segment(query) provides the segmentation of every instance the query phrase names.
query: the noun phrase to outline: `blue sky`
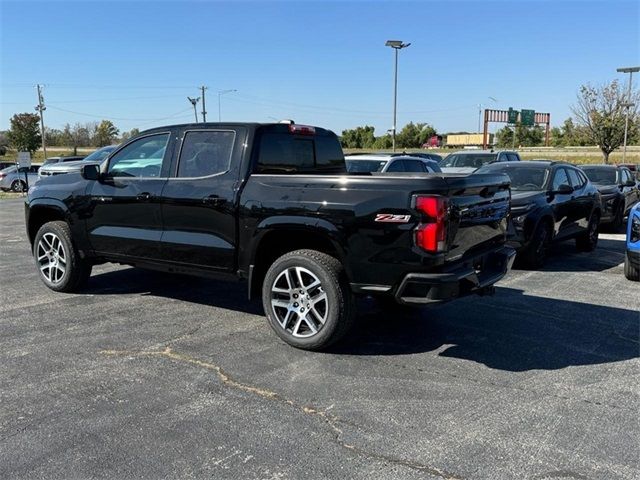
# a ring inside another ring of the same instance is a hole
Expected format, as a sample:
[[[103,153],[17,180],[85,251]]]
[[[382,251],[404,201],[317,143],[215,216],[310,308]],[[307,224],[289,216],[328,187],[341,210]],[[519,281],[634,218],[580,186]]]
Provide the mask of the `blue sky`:
[[[640,1],[394,2],[390,1],[326,2],[289,1],[285,2],[126,1],[42,2],[0,0],[0,129],[7,129],[13,112],[32,111],[36,101],[35,83],[45,84],[46,124],[57,129],[68,123],[111,119],[122,130],[191,121],[193,114],[186,97],[199,95],[198,85],[207,85],[208,120],[217,121],[219,90],[237,89],[221,97],[223,121],[271,121],[286,118],[330,128],[339,133],[346,128],[367,124],[375,126],[378,136],[391,127],[393,99],[393,51],[383,45],[387,39],[399,39],[413,44],[399,54],[398,128],[409,121],[430,123],[440,131],[477,130],[478,103],[497,108],[528,108],[551,113],[555,125],[567,118],[580,83],[601,83],[616,78],[627,80],[615,72],[616,67],[640,64]]]

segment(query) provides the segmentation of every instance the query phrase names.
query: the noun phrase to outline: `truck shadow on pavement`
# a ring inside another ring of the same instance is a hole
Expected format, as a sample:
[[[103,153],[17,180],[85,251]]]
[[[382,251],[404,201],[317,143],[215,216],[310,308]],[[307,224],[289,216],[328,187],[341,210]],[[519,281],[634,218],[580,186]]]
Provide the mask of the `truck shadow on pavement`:
[[[496,296],[490,298],[468,297],[449,304],[403,312],[386,312],[379,309],[373,301],[363,303],[358,327],[350,338],[334,348],[332,353],[358,355],[405,355],[440,350],[439,356],[463,359],[481,363],[491,368],[509,371],[551,370],[574,366],[597,364],[628,360],[639,356],[639,313],[636,311],[526,295],[520,290],[509,288],[497,288]]]
[[[631,310],[528,295],[518,289],[498,287],[494,297],[469,296],[447,304],[416,309],[398,306],[384,310],[371,298],[359,300],[357,325],[347,339],[332,347],[328,353],[342,355],[405,355],[439,351],[439,356],[463,359],[481,363],[491,368],[511,371],[550,370],[573,366],[597,364],[628,360],[639,356],[639,312]],[[125,268],[92,276],[87,293],[95,295],[133,294],[158,296],[255,315],[264,315],[260,300],[248,301],[246,286],[231,282],[225,282],[172,274],[162,274],[135,268]]]
[[[260,301],[247,301],[247,288],[245,284],[232,281],[228,282],[212,280],[193,276],[165,273],[159,273],[149,270],[128,267],[91,276],[88,287],[84,293],[98,295],[138,294],[142,296],[148,295],[168,298],[215,307],[228,309],[255,315],[263,315],[263,310]]]
[[[579,272],[590,271],[599,272],[611,269],[617,267],[624,262],[625,241],[622,237],[620,240],[614,239],[600,239],[597,248],[591,252],[577,252],[574,241],[569,241],[553,244],[548,251],[548,256],[543,267],[539,271],[560,272]],[[515,269],[523,269],[516,264]]]

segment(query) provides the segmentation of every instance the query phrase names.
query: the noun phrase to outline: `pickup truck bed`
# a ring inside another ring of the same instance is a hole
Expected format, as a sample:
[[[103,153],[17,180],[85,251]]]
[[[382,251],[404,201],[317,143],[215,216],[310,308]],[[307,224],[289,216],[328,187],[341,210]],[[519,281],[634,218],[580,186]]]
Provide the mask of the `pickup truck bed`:
[[[299,348],[323,349],[347,333],[354,315],[354,294],[384,295],[406,304],[422,304],[449,300],[471,293],[491,293],[493,284],[505,275],[514,259],[514,251],[504,245],[510,201],[509,183],[507,175],[403,174],[347,175],[339,142],[332,132],[318,128],[285,124],[191,124],[166,127],[143,132],[113,152],[101,166],[86,165],[80,174],[55,175],[41,180],[30,192],[26,205],[27,230],[43,282],[56,291],[78,290],[87,280],[93,264],[109,261],[166,271],[211,276],[237,277],[248,280],[250,296],[260,295],[268,318],[276,333],[286,342]]]

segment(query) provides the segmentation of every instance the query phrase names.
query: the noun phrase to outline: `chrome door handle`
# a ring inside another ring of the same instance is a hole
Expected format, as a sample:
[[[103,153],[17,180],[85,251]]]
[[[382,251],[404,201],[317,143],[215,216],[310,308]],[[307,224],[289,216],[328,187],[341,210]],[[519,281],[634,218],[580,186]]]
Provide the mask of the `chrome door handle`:
[[[152,195],[151,194],[147,192],[144,192],[139,194],[135,197],[139,200],[143,201],[147,201],[151,199],[152,197]]]

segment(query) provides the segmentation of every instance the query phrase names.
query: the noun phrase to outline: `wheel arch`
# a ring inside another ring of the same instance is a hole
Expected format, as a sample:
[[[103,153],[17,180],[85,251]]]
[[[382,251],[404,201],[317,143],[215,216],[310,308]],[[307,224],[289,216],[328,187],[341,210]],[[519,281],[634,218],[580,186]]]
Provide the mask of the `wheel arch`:
[[[270,222],[264,225],[267,228],[259,228],[251,244],[250,257],[248,261],[249,281],[249,298],[259,295],[266,272],[273,262],[281,256],[291,251],[303,249],[316,250],[335,257],[344,265],[347,275],[350,279],[349,267],[345,261],[346,257],[339,240],[336,227],[326,221],[306,218],[304,222],[291,222],[291,218],[278,222]],[[325,222],[329,225],[321,224]]]
[[[58,220],[68,222],[68,212],[63,203],[55,200],[52,200],[47,202],[40,202],[36,201],[29,204],[28,208],[27,225],[27,232],[30,244],[33,246],[36,235],[41,226],[48,222]]]

